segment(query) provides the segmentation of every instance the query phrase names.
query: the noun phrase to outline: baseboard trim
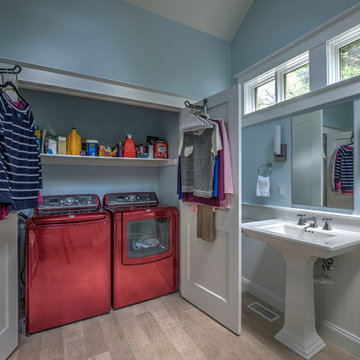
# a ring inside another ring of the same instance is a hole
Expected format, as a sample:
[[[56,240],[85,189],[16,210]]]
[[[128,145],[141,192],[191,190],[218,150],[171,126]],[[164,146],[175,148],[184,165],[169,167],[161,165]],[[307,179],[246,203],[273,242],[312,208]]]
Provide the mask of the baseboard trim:
[[[251,281],[243,277],[242,279],[243,289],[252,295],[258,298],[276,309],[282,313],[284,313],[285,305],[284,299],[276,294]]]
[[[345,330],[329,322],[323,320],[316,316],[316,325],[319,335],[326,338],[337,345],[357,356],[360,357],[360,337]],[[282,313],[284,313],[285,305],[284,299],[276,294],[249,280],[243,277],[242,279],[243,289],[276,309]]]
[[[329,322],[323,320],[317,317],[316,320],[316,326],[319,334],[324,337],[346,350],[359,357],[360,357],[360,337],[345,330]]]

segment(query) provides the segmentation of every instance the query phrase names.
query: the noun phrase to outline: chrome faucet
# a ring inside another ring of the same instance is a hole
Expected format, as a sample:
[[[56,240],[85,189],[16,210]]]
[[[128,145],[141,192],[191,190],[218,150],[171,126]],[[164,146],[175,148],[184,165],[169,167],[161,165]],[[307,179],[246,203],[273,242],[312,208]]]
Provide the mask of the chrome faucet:
[[[297,215],[299,218],[297,225],[303,226],[301,225],[306,225],[306,220],[305,222],[306,216],[305,214],[299,214]]]
[[[330,221],[333,219],[329,218],[323,218],[323,219],[325,222],[323,229],[324,230],[328,230],[328,231],[332,230],[332,228],[330,224]]]
[[[311,221],[309,225],[304,228],[305,229],[310,228],[308,227],[313,228],[317,228],[318,226],[317,219],[314,213],[310,218],[305,218],[304,220],[306,224],[307,221]]]

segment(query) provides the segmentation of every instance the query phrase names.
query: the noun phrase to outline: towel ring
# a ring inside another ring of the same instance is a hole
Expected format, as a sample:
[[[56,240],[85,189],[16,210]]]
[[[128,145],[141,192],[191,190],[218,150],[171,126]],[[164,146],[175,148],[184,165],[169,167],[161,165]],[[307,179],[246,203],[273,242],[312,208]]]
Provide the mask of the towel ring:
[[[258,170],[258,175],[265,177],[270,176],[272,171],[272,163],[270,162],[265,164],[264,164],[259,167]]]

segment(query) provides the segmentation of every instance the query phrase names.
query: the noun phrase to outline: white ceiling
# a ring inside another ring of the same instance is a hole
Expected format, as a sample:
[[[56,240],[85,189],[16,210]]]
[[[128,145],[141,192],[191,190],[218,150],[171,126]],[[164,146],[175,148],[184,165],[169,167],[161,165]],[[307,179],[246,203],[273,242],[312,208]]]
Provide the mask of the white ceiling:
[[[123,0],[126,2],[145,9],[157,14],[178,22],[209,34],[228,41],[231,41],[244,17],[252,4],[253,0]]]

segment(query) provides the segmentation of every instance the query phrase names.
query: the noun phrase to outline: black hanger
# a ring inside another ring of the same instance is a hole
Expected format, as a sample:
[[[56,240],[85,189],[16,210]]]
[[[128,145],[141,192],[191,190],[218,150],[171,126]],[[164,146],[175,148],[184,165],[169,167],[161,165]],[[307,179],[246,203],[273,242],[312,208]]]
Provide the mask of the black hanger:
[[[16,65],[12,68],[0,68],[0,74],[13,74],[18,75],[21,71],[22,70],[21,66],[17,65]]]
[[[11,81],[7,81],[4,85],[0,85],[1,89],[2,88],[10,87],[24,103],[24,104],[28,106],[29,105],[26,101],[20,94],[18,90],[15,85]]]
[[[191,104],[187,99],[184,103],[184,104],[186,107],[196,111],[200,111],[201,112],[205,115],[207,114],[207,107],[208,99],[206,98],[204,99],[203,100],[203,105],[199,105]]]

